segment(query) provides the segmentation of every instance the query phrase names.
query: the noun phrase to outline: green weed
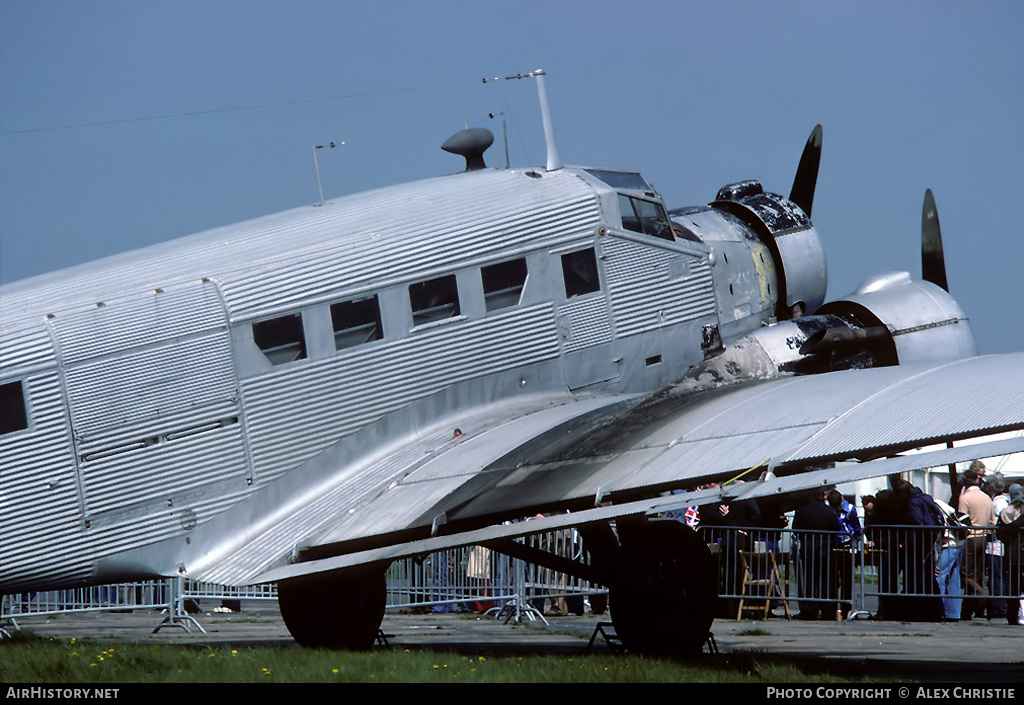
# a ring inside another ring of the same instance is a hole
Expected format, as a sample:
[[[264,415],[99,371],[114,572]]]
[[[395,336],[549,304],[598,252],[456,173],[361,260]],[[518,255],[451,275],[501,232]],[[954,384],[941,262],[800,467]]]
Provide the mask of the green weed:
[[[291,645],[248,647],[215,646],[211,647],[60,640],[20,635],[0,643],[0,682],[104,684],[155,683],[309,683],[336,682],[431,683],[486,682],[493,683],[696,682],[709,683],[811,682],[820,677],[758,655],[706,656],[691,662],[614,653],[543,655],[498,653],[460,653],[413,649],[376,649],[367,653],[306,649]]]

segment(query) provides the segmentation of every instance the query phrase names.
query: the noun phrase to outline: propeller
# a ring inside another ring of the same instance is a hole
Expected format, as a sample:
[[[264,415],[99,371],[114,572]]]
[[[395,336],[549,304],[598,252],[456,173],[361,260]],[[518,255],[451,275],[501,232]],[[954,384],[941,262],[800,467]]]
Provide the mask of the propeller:
[[[800,160],[789,200],[798,205],[810,218],[820,161],[822,142],[822,127],[819,123],[813,130],[807,141]]]
[[[922,213],[922,278],[940,287],[948,292],[948,288],[939,220],[932,190],[928,189],[925,194]]]
[[[931,189],[927,189],[925,194],[922,211],[922,278],[949,292],[944,259],[944,254],[941,236],[941,232],[937,209]],[[955,462],[948,465],[948,475],[950,486],[953,490],[952,501],[957,503],[961,488],[958,479],[958,474]],[[953,444],[950,440],[947,444],[947,448],[952,448]]]

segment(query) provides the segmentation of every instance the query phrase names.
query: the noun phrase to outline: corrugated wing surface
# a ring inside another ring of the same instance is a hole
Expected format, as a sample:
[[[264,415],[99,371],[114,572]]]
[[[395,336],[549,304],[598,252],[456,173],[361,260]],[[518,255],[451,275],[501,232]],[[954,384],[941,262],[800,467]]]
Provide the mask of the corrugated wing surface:
[[[1007,428],[1024,426],[1024,353],[966,359],[944,365],[853,370],[738,387],[699,403],[682,405],[679,412],[658,421],[628,444],[635,449],[661,449],[655,459],[645,458],[643,464],[629,459],[630,450],[591,477],[580,490],[585,493],[598,486],[624,488],[650,485],[731,470],[741,470],[769,460],[785,463],[872,457],[958,437],[982,435]]]
[[[459,421],[464,436],[453,439],[450,426],[435,427],[425,431],[399,448],[353,473],[343,473],[344,481],[324,483],[308,502],[286,516],[275,517],[243,547],[232,550],[228,556],[204,565],[190,565],[190,574],[200,579],[227,584],[246,584],[271,567],[285,563],[298,546],[315,545],[374,535],[415,524],[420,514],[479,474],[480,469],[523,441],[557,424],[610,403],[615,398],[593,398],[584,402],[536,401],[519,408],[499,405]]]
[[[537,414],[513,425],[476,430],[461,444],[423,446],[430,456],[392,485],[385,484],[351,516],[343,501],[333,505],[333,523],[320,506],[299,509],[288,521],[294,525],[314,522],[331,530],[308,534],[314,543],[342,540],[366,533],[351,533],[354,522],[368,522],[376,533],[395,531],[429,520],[425,513],[446,506],[446,497],[459,497],[454,506],[464,507],[471,498],[481,507],[503,506],[502,495],[538,506],[567,499],[607,496],[609,492],[667,483],[694,484],[707,475],[743,470],[771,459],[779,463],[854,458],[907,450],[948,438],[977,435],[1024,424],[1024,354],[964,360],[940,366],[849,371],[732,387],[712,397],[690,398],[684,394],[663,404],[647,425],[636,421],[653,407],[645,403],[634,406],[621,416],[623,434],[608,434],[608,442],[578,456],[570,447],[552,447],[557,456],[549,459],[524,454],[531,462],[483,469],[494,480],[479,484],[479,473],[467,472],[463,459],[478,465],[489,453],[495,460],[511,448],[528,448],[532,441],[575,418],[583,423],[573,431],[587,448],[591,433],[612,423],[605,412],[618,401],[615,397],[569,404],[551,415]],[[264,556],[265,564],[281,559],[280,548],[250,546]],[[243,570],[226,564],[214,573],[222,578],[241,577]],[[382,461],[382,478],[408,460]],[[966,406],[986,406],[969,418],[960,412]],[[463,494],[471,485],[481,488],[476,495]],[[1001,380],[997,385],[981,385],[982,380]],[[590,432],[586,423],[598,424]]]

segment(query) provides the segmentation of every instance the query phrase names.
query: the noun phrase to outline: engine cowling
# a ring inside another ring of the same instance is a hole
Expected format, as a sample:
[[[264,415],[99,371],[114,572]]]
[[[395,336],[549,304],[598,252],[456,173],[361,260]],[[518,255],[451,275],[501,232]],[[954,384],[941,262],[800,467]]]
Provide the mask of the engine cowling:
[[[974,335],[968,320],[961,308],[948,292],[927,281],[913,280],[909,273],[901,271],[887,273],[871,278],[849,296],[826,304],[816,311],[815,315],[833,315],[853,321],[861,328],[887,332],[896,353],[895,365],[917,362],[937,362],[964,358],[978,354]]]
[[[959,305],[945,290],[929,282],[912,280],[907,272],[893,272],[874,277],[849,296],[824,305],[813,314],[763,327],[738,340],[695,372],[694,377],[711,369],[716,383],[752,378],[769,378],[781,374],[815,374],[839,370],[890,366],[919,362],[942,362],[976,355],[976,343],[968,321]]]
[[[793,201],[777,194],[766,192],[758,181],[747,181],[722,187],[711,207],[731,214],[752,229],[770,250],[777,267],[779,290],[777,317],[782,320],[815,310],[823,303],[827,288],[827,269],[824,251],[820,238],[808,215]]]

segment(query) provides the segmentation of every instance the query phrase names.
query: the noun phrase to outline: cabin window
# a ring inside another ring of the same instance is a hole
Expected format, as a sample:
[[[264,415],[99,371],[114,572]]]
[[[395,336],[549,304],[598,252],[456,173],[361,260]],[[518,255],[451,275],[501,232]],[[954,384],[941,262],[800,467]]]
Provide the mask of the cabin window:
[[[593,248],[583,250],[564,254],[561,258],[566,297],[571,298],[601,290],[595,252]]]
[[[481,271],[486,308],[488,312],[517,305],[520,300],[527,276],[527,267],[524,257],[511,261],[483,267]]]
[[[0,435],[7,434],[26,429],[28,425],[27,413],[22,382],[18,381],[0,385]]]
[[[674,237],[673,230],[667,214],[663,206],[659,203],[636,198],[619,193],[619,202],[623,228],[629,230],[673,241]]]
[[[383,335],[380,309],[377,294],[368,297],[332,304],[330,309],[334,333],[335,346],[337,350],[353,347],[369,342],[381,339]]]
[[[461,313],[455,274],[409,285],[409,293],[413,316],[413,325],[417,326],[458,316]]]
[[[297,360],[306,358],[306,347],[301,314],[296,313],[260,322],[254,323],[252,328],[254,341],[271,363],[275,365],[281,365]]]

